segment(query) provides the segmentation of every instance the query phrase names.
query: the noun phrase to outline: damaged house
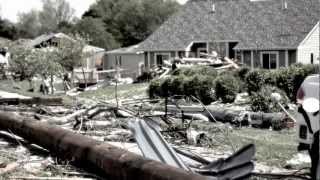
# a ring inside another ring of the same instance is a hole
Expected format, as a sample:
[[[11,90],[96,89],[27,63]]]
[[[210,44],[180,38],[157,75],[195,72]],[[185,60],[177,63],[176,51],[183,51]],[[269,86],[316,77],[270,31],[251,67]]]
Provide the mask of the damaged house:
[[[85,58],[85,61],[82,68],[79,67],[74,70],[76,78],[78,79],[80,83],[85,83],[86,80],[89,84],[94,84],[98,82],[99,80],[99,75],[98,71],[103,69],[102,68],[103,58],[105,51],[104,49],[97,47],[89,45],[85,45],[82,52],[88,54],[88,57]],[[59,41],[67,39],[73,41],[73,39],[69,36],[63,33],[51,33],[47,34],[44,34],[27,43],[27,46],[33,48],[39,48],[54,47],[58,45]],[[85,74],[85,81],[83,74]]]
[[[134,51],[130,52],[134,55],[142,51],[144,56],[139,56],[147,69],[157,65],[162,65],[164,60],[179,57],[201,57],[201,53],[210,53],[215,50],[220,57],[227,57],[236,59],[245,64],[253,68],[257,68],[274,69],[287,66],[294,63],[318,63],[319,53],[319,28],[320,6],[318,0],[270,0],[266,1],[262,0],[189,0],[179,11],[171,17],[151,35],[144,41],[137,45]],[[136,67],[122,67],[139,69],[139,63],[129,64]],[[122,61],[131,61],[131,59],[122,57]],[[111,51],[107,56],[114,55]],[[117,57],[122,54],[117,53]]]

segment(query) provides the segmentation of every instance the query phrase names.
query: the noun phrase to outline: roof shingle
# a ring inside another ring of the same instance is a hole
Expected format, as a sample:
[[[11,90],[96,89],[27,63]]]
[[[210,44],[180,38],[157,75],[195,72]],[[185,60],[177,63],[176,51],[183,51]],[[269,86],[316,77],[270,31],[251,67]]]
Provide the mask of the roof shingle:
[[[287,0],[287,9],[283,9],[282,1],[278,0],[260,1],[253,2],[249,0],[215,0],[215,12],[212,12],[212,1],[204,0],[189,0],[180,11],[175,14],[171,17],[157,30],[144,41],[140,45],[139,49],[146,51],[183,50],[193,41],[235,40],[240,43],[234,49],[273,49],[296,48],[308,33],[316,24],[319,20],[320,16],[320,3],[316,0]]]

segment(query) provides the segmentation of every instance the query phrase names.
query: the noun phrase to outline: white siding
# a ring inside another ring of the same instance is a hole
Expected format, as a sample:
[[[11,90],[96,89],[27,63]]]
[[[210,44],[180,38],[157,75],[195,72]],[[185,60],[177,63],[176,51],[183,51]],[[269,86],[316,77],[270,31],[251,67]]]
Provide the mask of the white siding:
[[[121,56],[121,64],[120,68],[125,70],[121,73],[121,77],[130,77],[135,78],[139,76],[141,72],[140,68],[139,70],[139,65],[142,64],[144,64],[144,54],[138,54],[140,55],[134,54],[124,54],[120,55],[108,54],[107,57],[107,66],[103,67],[106,69],[111,69],[115,68],[116,56]]]
[[[319,61],[317,60],[319,57],[320,52],[319,44],[320,38],[319,21],[317,24],[312,30],[301,43],[298,48],[297,55],[297,61],[298,63],[309,64],[311,63],[311,54],[313,54],[313,59],[314,63],[319,63]]]

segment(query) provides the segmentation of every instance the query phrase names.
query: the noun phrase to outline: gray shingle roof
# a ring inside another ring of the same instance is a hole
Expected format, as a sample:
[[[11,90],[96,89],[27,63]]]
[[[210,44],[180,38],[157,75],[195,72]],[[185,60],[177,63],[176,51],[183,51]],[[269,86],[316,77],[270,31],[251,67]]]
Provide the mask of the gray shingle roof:
[[[170,18],[157,30],[144,41],[140,45],[139,49],[147,51],[172,50],[183,50],[193,41],[235,40],[240,42],[234,49],[273,49],[296,48],[303,39],[319,20],[320,16],[320,6],[318,0],[287,0],[287,9],[282,9],[282,0],[275,0],[251,2],[250,0],[215,0],[215,7],[216,11],[213,14],[211,3],[213,1],[205,0],[189,0],[180,11],[175,14]]]
[[[134,45],[127,47],[116,49],[105,52],[108,54],[134,54],[138,53],[139,43],[138,45]]]

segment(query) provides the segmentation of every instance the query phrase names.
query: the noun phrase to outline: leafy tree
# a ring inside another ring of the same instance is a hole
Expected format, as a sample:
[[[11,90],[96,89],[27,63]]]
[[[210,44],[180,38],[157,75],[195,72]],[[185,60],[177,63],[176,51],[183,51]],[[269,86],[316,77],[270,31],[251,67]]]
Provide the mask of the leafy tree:
[[[55,77],[62,77],[64,72],[69,71],[73,71],[77,67],[81,67],[87,55],[84,50],[86,43],[85,39],[77,35],[70,38],[64,38],[60,39],[57,47],[50,47],[46,48],[34,49],[28,48],[22,45],[13,45],[10,49],[12,56],[10,64],[11,71],[22,81],[27,79],[30,83],[30,88],[32,88],[32,79],[37,75],[41,76],[44,79],[50,78],[51,90],[52,94],[54,92],[53,83]]]
[[[0,33],[1,37],[2,37],[15,40],[16,39],[18,38],[18,31],[14,24],[9,21],[5,19],[2,19],[0,16]]]
[[[73,32],[75,22],[74,13],[75,11],[66,0],[42,0],[43,5],[42,10],[38,11],[39,10],[31,10],[30,12],[18,14],[18,18],[17,27],[20,33],[20,37],[27,38],[33,38],[41,34],[46,33],[62,31],[62,32],[69,33]]]
[[[86,17],[79,21],[77,25],[76,24],[76,28],[79,32],[80,33],[84,35],[84,36],[87,35],[90,40],[89,44],[99,47],[107,49],[112,49],[120,46],[119,45],[114,38],[109,32],[105,31],[105,25],[101,19],[89,17]]]
[[[33,38],[40,34],[39,33],[41,25],[39,22],[38,11],[36,10],[32,10],[29,12],[23,13],[19,13],[18,15],[18,19],[17,28],[19,29],[19,33],[20,37],[27,38]]]
[[[26,79],[30,79],[37,73],[37,69],[36,65],[37,63],[35,59],[33,57],[34,53],[33,55],[32,49],[26,48],[23,46],[15,46],[11,48],[10,47],[11,56],[10,67],[13,72],[17,75],[19,75],[15,77],[19,77],[20,81],[22,81]]]
[[[43,5],[42,9],[39,13],[39,19],[41,26],[41,33],[46,33],[50,32],[55,31],[57,30],[60,23],[65,22],[71,22],[74,16],[75,11],[66,0],[42,0]]]
[[[84,53],[84,48],[86,45],[87,40],[79,35],[70,35],[71,37],[70,39],[66,38],[64,38],[60,39],[57,47],[57,51],[54,51],[57,53],[57,57],[58,61],[66,71],[73,71],[75,67],[79,67],[83,65],[85,57],[86,57],[86,53]]]
[[[179,8],[179,4],[175,1],[171,0],[143,0],[139,1],[133,0],[100,0],[96,2],[96,4],[92,5],[88,11],[83,14],[83,19],[90,17],[96,19],[100,19],[104,22],[105,26],[105,31],[109,32],[115,39],[119,42],[120,46],[128,46],[139,42],[145,39],[155,30],[173,13]]]
[[[30,81],[29,82],[30,89],[34,89],[33,88],[32,80],[39,71],[37,53],[33,51],[33,50],[22,45],[13,45],[10,49],[11,55],[10,66],[10,70],[14,73],[13,76],[21,81],[26,80]]]

